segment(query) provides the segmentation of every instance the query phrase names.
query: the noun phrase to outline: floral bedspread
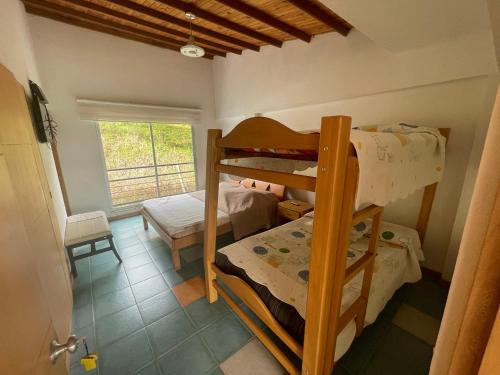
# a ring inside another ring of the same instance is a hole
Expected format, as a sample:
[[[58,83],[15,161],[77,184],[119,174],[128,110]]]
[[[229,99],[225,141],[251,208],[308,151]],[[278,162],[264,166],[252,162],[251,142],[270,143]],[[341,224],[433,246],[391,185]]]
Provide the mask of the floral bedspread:
[[[253,236],[244,239],[219,250],[235,265],[245,270],[248,276],[258,283],[267,287],[276,298],[295,307],[301,316],[305,318],[313,219],[307,216],[300,219]],[[372,282],[366,321],[372,323],[396,290],[404,283],[419,281],[421,274],[417,257],[421,254],[420,243],[416,230],[388,223],[382,223],[379,243]],[[361,288],[362,274],[359,274],[344,287],[342,303],[342,311],[351,305],[359,295]],[[366,235],[351,244],[347,254],[347,267],[362,257],[368,247],[369,239]]]

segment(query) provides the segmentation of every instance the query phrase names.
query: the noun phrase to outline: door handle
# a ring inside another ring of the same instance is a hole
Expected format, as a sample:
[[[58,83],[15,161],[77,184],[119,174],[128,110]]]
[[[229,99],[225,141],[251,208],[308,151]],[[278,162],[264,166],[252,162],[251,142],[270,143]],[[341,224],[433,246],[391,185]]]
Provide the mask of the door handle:
[[[52,364],[55,364],[57,360],[62,354],[66,352],[73,353],[77,351],[79,343],[85,339],[82,337],[80,338],[75,335],[71,335],[65,344],[60,344],[55,338],[50,344],[50,357]]]

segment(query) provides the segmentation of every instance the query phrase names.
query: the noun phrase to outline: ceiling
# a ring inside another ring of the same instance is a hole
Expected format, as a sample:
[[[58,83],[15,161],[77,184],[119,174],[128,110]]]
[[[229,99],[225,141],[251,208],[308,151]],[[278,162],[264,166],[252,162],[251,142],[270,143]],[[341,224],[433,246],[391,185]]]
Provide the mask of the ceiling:
[[[215,56],[225,57],[229,53],[241,54],[244,49],[259,51],[262,46],[271,45],[280,48],[286,41],[298,39],[307,44],[314,35],[333,32],[346,36],[351,29],[351,25],[317,0],[168,0],[22,0],[25,5],[27,12],[59,21],[176,51],[185,44],[189,36],[189,24],[185,17],[185,12],[192,12],[198,17],[193,23],[192,28],[196,43],[202,46],[206,52],[205,57],[211,59]]]
[[[483,0],[380,0],[322,0],[322,3],[351,23],[356,25],[356,29],[368,37],[378,45],[392,52],[397,53],[455,40],[483,32],[490,32],[491,29],[487,1]],[[498,0],[488,0],[491,4],[498,3]]]

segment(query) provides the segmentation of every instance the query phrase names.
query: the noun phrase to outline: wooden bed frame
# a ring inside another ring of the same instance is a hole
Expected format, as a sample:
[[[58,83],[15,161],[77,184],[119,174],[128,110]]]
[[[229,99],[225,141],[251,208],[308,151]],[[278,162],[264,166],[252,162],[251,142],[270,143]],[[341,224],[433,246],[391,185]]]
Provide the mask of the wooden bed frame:
[[[219,293],[235,312],[247,325],[290,374],[301,374],[311,375],[330,374],[333,369],[337,334],[354,318],[356,323],[356,335],[361,334],[364,326],[365,316],[376,252],[380,224],[383,207],[372,205],[353,214],[354,202],[358,178],[358,163],[354,148],[350,145],[351,118],[343,116],[323,117],[320,134],[304,134],[293,131],[277,121],[262,117],[251,118],[243,121],[224,137],[219,129],[208,130],[205,213],[204,257],[207,297],[210,302],[215,302]],[[315,192],[315,218],[313,228],[304,342],[303,346],[288,334],[277,321],[254,290],[240,278],[224,273],[215,265],[217,226],[218,186],[221,173],[253,178]],[[317,152],[318,170],[316,178],[307,176],[221,164],[221,160],[257,156],[262,156],[258,153],[247,152],[251,149],[303,150],[308,154],[266,155],[272,157],[311,161],[311,152]],[[372,234],[366,254],[355,263],[346,269],[346,259],[350,231],[352,226],[367,218],[373,218]],[[228,294],[216,280],[220,280],[236,295],[302,360],[302,369],[297,369],[289,358]],[[344,313],[340,313],[343,286],[362,270],[364,272],[361,295]],[[425,188],[417,226],[417,230],[423,242],[437,185],[436,183]],[[440,129],[443,135],[448,136],[450,129]]]
[[[184,236],[178,238],[174,238],[164,231],[155,219],[142,207],[141,212],[144,228],[147,231],[150,224],[170,248],[171,250],[172,261],[175,269],[177,271],[181,268],[180,253],[181,249],[198,244],[203,242],[204,238],[204,231],[200,231]],[[251,179],[247,179],[240,181],[233,181],[249,189],[264,190],[269,190],[277,196],[279,200],[283,200],[285,191],[285,186],[281,185],[267,183],[262,181]],[[232,232],[232,226],[230,222],[217,227],[217,236]]]

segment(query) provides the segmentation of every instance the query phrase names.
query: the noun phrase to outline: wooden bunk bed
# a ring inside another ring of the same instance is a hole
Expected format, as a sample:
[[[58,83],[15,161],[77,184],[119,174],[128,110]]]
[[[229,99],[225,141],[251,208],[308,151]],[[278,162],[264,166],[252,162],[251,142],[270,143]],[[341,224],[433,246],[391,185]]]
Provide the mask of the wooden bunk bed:
[[[176,271],[181,268],[180,254],[180,250],[203,242],[204,233],[203,229],[196,229],[196,225],[191,225],[194,229],[187,232],[187,234],[177,235],[170,233],[162,225],[159,219],[152,214],[143,206],[141,213],[143,220],[144,229],[148,230],[149,225],[151,225],[171,250],[172,262]],[[236,183],[247,189],[253,189],[259,191],[270,191],[277,197],[279,201],[283,200],[285,189],[284,185],[271,184],[266,182],[253,179],[245,179],[241,181],[230,181]],[[232,232],[232,225],[229,219],[217,226],[217,236]],[[177,216],[184,214],[181,212],[173,212]],[[157,198],[150,201],[157,201],[165,198]]]
[[[333,368],[337,334],[354,319],[356,324],[356,335],[360,335],[363,329],[378,240],[378,235],[383,207],[371,205],[353,214],[358,178],[358,161],[354,147],[350,144],[351,120],[349,116],[323,117],[320,134],[306,134],[295,132],[276,121],[261,117],[247,119],[235,127],[227,136],[223,137],[220,129],[208,130],[205,214],[204,257],[207,297],[210,302],[214,302],[220,294],[235,312],[247,325],[290,374],[321,374],[330,374]],[[216,219],[219,177],[221,173],[264,180],[299,189],[315,192],[315,207],[308,283],[304,341],[303,346],[282,327],[254,290],[240,278],[223,272],[215,263],[217,230]],[[260,156],[304,160],[317,160],[317,178],[308,176],[222,164],[221,160]],[[346,269],[346,258],[351,227],[368,218],[372,218],[372,232],[366,254]],[[286,346],[302,360],[302,369],[297,369],[289,358],[228,294],[217,280],[219,280],[247,305]],[[418,233],[423,241],[436,189],[437,182],[425,187],[417,228]],[[363,270],[361,294],[350,307],[340,315],[343,286]],[[448,135],[449,129],[439,129],[444,136]]]

